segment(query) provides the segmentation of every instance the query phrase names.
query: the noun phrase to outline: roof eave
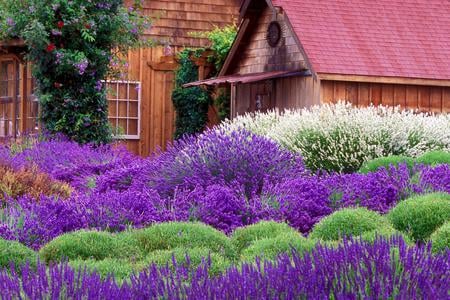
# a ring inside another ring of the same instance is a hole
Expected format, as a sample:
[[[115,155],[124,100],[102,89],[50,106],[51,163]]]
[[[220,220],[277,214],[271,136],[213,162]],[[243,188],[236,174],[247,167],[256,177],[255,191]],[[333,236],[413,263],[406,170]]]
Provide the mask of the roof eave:
[[[320,80],[340,81],[355,82],[375,83],[396,84],[419,85],[430,86],[439,86],[450,87],[450,79],[448,78],[440,79],[408,77],[383,76],[373,75],[340,74],[320,72],[316,74]]]

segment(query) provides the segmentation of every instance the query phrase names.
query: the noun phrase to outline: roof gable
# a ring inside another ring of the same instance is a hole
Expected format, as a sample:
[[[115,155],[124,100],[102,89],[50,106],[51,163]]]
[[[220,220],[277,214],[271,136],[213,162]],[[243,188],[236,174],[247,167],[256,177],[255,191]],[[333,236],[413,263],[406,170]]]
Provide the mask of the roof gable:
[[[239,74],[254,74],[266,72],[283,71],[298,71],[310,69],[301,48],[298,43],[296,36],[284,14],[278,12],[267,5],[263,5],[243,15],[243,21],[240,27],[239,33],[223,69],[220,75]],[[281,28],[281,38],[276,46],[270,46],[267,40],[267,32],[269,25],[273,21],[277,21]],[[263,3],[256,1],[251,2],[261,5]]]
[[[285,11],[296,34],[302,45],[315,72],[320,73],[377,76],[423,78],[428,79],[450,79],[450,1],[445,0],[283,0],[272,0],[274,6],[280,7]]]

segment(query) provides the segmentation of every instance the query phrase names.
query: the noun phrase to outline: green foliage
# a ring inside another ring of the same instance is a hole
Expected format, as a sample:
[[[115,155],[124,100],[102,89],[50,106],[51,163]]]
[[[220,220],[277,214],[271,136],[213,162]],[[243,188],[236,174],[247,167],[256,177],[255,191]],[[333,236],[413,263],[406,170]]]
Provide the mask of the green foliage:
[[[426,153],[418,158],[417,158],[416,162],[420,164],[430,165],[433,166],[441,164],[450,164],[450,152],[442,151],[433,151]]]
[[[249,247],[243,250],[241,257],[241,260],[247,262],[254,262],[256,257],[266,260],[272,260],[281,254],[286,253],[290,254],[293,249],[301,253],[312,250],[315,245],[315,241],[306,239],[297,233],[285,233],[287,234],[282,234],[273,238],[264,238],[256,241]]]
[[[116,280],[120,283],[127,279],[134,273],[144,270],[146,266],[143,262],[139,261],[135,263],[131,263],[129,260],[123,259],[110,258],[106,258],[102,260],[89,259],[83,260],[81,259],[69,261],[69,265],[75,269],[84,272],[84,270],[91,273],[95,271],[95,272],[99,274],[102,279],[106,279],[110,275],[114,275],[115,280]]]
[[[172,99],[176,113],[176,125],[175,138],[179,138],[186,134],[194,134],[203,131],[206,125],[208,118],[207,119],[208,108],[211,101],[211,97],[207,91],[199,87],[183,88],[182,85],[188,83],[193,82],[198,80],[198,68],[190,57],[196,53],[192,50],[188,49],[183,51],[179,54],[179,60],[180,66],[176,73],[176,86],[172,95]]]
[[[216,275],[221,273],[231,266],[231,261],[219,254],[212,252],[210,249],[198,247],[189,248],[183,247],[178,247],[170,250],[158,250],[149,254],[145,261],[147,265],[155,264],[159,266],[164,266],[166,265],[173,266],[173,258],[179,264],[187,265],[189,262],[189,269],[193,270],[197,269],[201,265],[211,262],[211,270],[210,268],[211,275]]]
[[[25,41],[27,48],[27,57],[33,64],[33,71],[37,86],[37,92],[41,106],[41,118],[47,131],[51,133],[60,132],[81,143],[93,143],[97,144],[109,142],[111,138],[111,131],[109,126],[106,93],[102,80],[106,79],[111,70],[111,61],[131,47],[141,45],[140,35],[148,24],[148,20],[139,13],[141,6],[139,0],[131,7],[124,7],[124,0],[113,0],[104,2],[77,0],[25,0],[21,1],[11,0],[2,0],[0,6],[0,40],[19,37]]]
[[[102,260],[106,258],[120,258],[125,256],[129,258],[136,257],[140,257],[140,253],[137,247],[132,243],[133,241],[125,236],[118,237],[112,234],[106,232],[92,231],[86,231],[82,230],[76,232],[64,234],[51,241],[39,250],[40,258],[47,263],[60,261],[64,259],[75,260],[81,259],[82,260],[91,259],[98,260]]]
[[[32,266],[36,266],[37,258],[37,253],[25,246],[15,241],[8,241],[0,238],[0,269],[9,268],[11,263],[14,265],[15,270],[18,270],[20,266],[24,265],[28,262]]]
[[[322,171],[351,173],[357,170],[367,154],[363,151],[359,129],[349,124],[347,126],[337,127],[325,133],[319,130],[307,129],[299,131],[295,138],[295,147],[301,148],[305,163],[308,168],[313,171]],[[354,155],[352,160],[347,159],[348,152]],[[335,149],[337,144],[340,149]]]
[[[231,94],[229,89],[223,88],[219,88],[218,90],[218,94],[215,98],[214,100],[214,104],[218,111],[219,119],[222,121],[226,119],[230,118],[230,113],[231,113],[230,109],[231,101]]]
[[[410,198],[398,204],[388,215],[389,220],[393,224],[394,228],[407,234],[415,241],[425,242],[436,229],[446,222],[450,220],[450,194],[444,193],[433,193],[431,194],[416,196]]]
[[[369,161],[363,164],[363,166],[359,169],[359,173],[366,174],[370,172],[374,172],[381,168],[390,168],[388,167],[393,166],[397,167],[401,164],[407,164],[410,169],[413,167],[414,163],[414,159],[410,157],[393,155],[392,156],[377,158]]]
[[[233,233],[231,240],[239,254],[243,249],[248,247],[255,242],[261,239],[274,238],[280,235],[290,233],[296,233],[295,230],[285,223],[279,223],[272,221],[261,221],[261,222],[251,225],[236,229]]]
[[[445,223],[440,227],[432,234],[430,239],[432,242],[432,248],[434,253],[446,253],[444,252],[450,250],[450,220]]]
[[[233,25],[229,25],[221,28],[216,26],[213,30],[206,33],[206,37],[207,37],[211,44],[211,49],[215,52],[210,58],[213,62],[215,66],[217,71],[219,71],[224,63],[229,51],[232,46],[237,34],[237,27],[234,23]]]
[[[186,134],[194,134],[203,131],[208,121],[208,109],[210,104],[212,104],[212,92],[199,87],[183,88],[183,84],[198,81],[198,67],[195,63],[194,59],[200,57],[205,53],[205,49],[186,49],[178,54],[178,58],[180,66],[176,73],[176,86],[172,95],[172,99],[176,112],[176,127],[175,138],[179,138]],[[215,70],[211,71],[209,76],[213,76],[217,75],[223,64],[235,38],[237,31],[236,25],[230,25],[222,28],[216,27],[211,31],[195,35],[200,37],[207,38],[210,42],[210,48],[214,53],[208,57],[208,61],[215,66]],[[218,93],[214,102],[219,112],[219,118],[222,120],[229,117],[230,96],[228,91],[222,89]]]
[[[194,248],[196,247],[208,249],[215,253],[231,259],[236,256],[235,249],[226,235],[219,231],[209,226],[199,223],[175,222],[168,222],[155,225],[142,230],[137,230],[130,233],[131,238],[135,239],[138,245],[146,254],[158,250],[169,250],[180,247],[187,248]]]
[[[339,240],[346,236],[358,236],[368,232],[374,231],[387,230],[390,226],[385,218],[377,213],[364,208],[351,208],[347,209],[343,209],[332,214],[324,218],[318,223],[314,227],[309,237],[315,239],[325,240],[326,241]]]
[[[360,238],[365,241],[370,243],[374,243],[377,238],[391,239],[393,237],[400,236],[408,245],[412,245],[414,244],[410,238],[406,235],[399,231],[398,231],[391,227],[386,226],[379,229],[363,233]]]

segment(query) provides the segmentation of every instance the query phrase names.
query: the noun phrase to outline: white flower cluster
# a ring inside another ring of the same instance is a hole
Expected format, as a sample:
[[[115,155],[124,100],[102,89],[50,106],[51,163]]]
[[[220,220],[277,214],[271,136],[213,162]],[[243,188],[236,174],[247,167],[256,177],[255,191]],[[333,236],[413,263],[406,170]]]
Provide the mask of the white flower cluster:
[[[337,104],[330,104],[299,110],[289,110],[281,112],[276,110],[265,113],[248,114],[223,123],[219,128],[229,131],[240,129],[246,129],[257,134],[266,136],[276,141],[286,148],[299,153],[303,156],[307,165],[314,170],[320,169],[329,171],[350,172],[357,170],[364,162],[374,158],[392,155],[403,155],[416,157],[428,151],[440,149],[450,151],[450,114],[433,115],[401,110],[400,108],[380,106],[376,107],[357,108],[347,103],[341,102]]]

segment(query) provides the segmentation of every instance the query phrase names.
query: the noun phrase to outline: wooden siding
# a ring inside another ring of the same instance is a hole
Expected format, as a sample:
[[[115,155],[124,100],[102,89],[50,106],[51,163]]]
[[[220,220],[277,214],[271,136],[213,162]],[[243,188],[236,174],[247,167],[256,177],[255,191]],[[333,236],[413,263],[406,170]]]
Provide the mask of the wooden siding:
[[[135,140],[128,140],[124,142],[129,150],[140,155],[147,156],[158,148],[165,149],[167,143],[172,141],[174,132],[175,114],[171,98],[172,91],[174,86],[174,71],[177,65],[172,56],[168,57],[164,55],[164,47],[147,48],[131,51],[128,56],[128,70],[126,80],[133,81],[137,81],[141,83],[140,128],[139,139]],[[174,51],[180,50],[175,47]]]
[[[275,108],[282,109],[302,108],[320,104],[320,86],[318,81],[311,76],[305,77],[290,77],[249,84],[241,84],[237,86],[236,95],[236,114],[241,115],[247,112],[264,111]],[[258,110],[257,103],[258,100],[262,102]]]
[[[239,14],[240,0],[145,0],[143,6],[146,14],[158,17],[150,30],[145,35],[165,45],[147,49],[141,49],[130,52],[128,56],[128,80],[141,82],[141,117],[140,136],[139,140],[130,140],[124,141],[128,149],[140,155],[146,156],[158,149],[165,149],[168,143],[172,141],[175,128],[175,113],[172,102],[171,97],[174,86],[174,72],[178,66],[174,56],[170,55],[164,50],[165,46],[170,45],[172,54],[176,54],[185,47],[195,48],[200,47],[208,47],[207,39],[190,36],[192,32],[210,31],[216,26],[225,26],[237,21]]]
[[[334,103],[340,100],[346,100],[358,106],[366,106],[370,104],[379,105],[399,106],[409,109],[416,109],[423,112],[450,112],[450,87],[414,85],[380,83],[360,82],[330,81],[321,80],[321,93],[320,97],[322,103]]]
[[[240,0],[144,0],[143,7],[147,15],[154,16],[156,21],[150,30],[146,32],[146,35],[167,44],[174,46],[205,47],[209,45],[206,39],[192,36],[192,32],[208,31],[217,26],[221,27],[229,24],[236,23],[239,15]]]
[[[293,71],[307,69],[305,60],[297,44],[292,31],[286,22],[285,16],[281,13],[277,13],[277,19],[282,27],[283,35],[277,47],[271,47],[266,40],[268,25],[273,19],[273,14],[271,9],[267,7],[262,13],[249,23],[247,36],[242,40],[239,48],[233,60],[233,64],[229,69],[228,74],[247,74],[281,70],[286,71],[292,70]]]

